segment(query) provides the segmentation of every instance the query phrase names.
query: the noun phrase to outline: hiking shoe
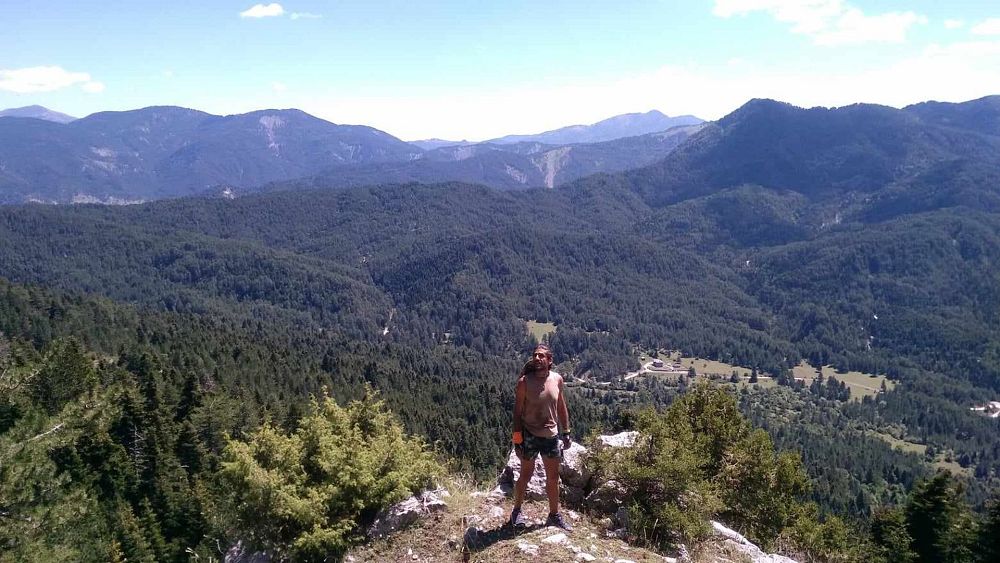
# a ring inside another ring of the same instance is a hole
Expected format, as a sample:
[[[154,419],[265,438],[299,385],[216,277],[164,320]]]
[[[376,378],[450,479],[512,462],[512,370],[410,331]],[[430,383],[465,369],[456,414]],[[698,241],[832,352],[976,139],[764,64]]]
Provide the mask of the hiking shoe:
[[[562,529],[568,532],[573,530],[571,525],[566,521],[561,513],[556,513],[554,514],[549,514],[546,522],[546,526],[554,526]]]
[[[516,529],[522,529],[526,528],[527,524],[526,520],[522,514],[520,508],[514,508],[511,513],[509,522],[511,526]]]

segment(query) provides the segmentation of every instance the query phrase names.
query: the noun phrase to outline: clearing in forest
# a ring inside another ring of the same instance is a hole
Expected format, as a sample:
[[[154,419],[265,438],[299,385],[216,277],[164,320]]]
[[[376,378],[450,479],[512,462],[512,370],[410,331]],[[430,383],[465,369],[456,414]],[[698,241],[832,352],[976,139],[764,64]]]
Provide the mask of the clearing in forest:
[[[850,390],[851,398],[859,400],[864,396],[875,396],[879,391],[884,381],[887,390],[894,389],[895,383],[884,376],[853,371],[841,373],[831,366],[823,366],[822,371],[824,379],[834,377],[839,381],[844,382]],[[806,386],[811,384],[818,371],[804,360],[793,369],[793,377],[805,379]]]
[[[540,322],[532,320],[525,321],[527,330],[533,335],[538,342],[542,342],[545,336],[556,332],[557,328],[555,324],[550,322]]]

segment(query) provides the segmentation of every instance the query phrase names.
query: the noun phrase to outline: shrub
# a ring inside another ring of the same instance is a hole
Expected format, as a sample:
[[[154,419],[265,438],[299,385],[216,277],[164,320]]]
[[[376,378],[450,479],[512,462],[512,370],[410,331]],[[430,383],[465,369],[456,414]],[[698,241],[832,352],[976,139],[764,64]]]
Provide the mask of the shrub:
[[[343,409],[328,397],[311,403],[310,413],[302,419],[293,434],[286,435],[267,423],[245,441],[230,440],[224,450],[221,477],[230,487],[237,535],[248,544],[271,552],[279,558],[297,561],[316,561],[340,557],[352,543],[361,537],[360,527],[372,519],[376,512],[429,484],[438,473],[438,465],[420,440],[406,437],[398,421],[370,391],[363,400],[353,402]]]
[[[641,434],[634,448],[599,450],[596,457],[598,471],[603,478],[618,480],[625,489],[625,503],[629,510],[629,532],[657,547],[668,547],[682,541],[698,540],[708,532],[707,520],[719,516],[756,542],[768,544],[798,517],[801,497],[808,491],[808,482],[798,457],[790,454],[776,455],[771,441],[765,432],[753,429],[740,412],[735,398],[724,390],[703,384],[697,386],[662,413],[647,408],[635,417],[635,428]]]

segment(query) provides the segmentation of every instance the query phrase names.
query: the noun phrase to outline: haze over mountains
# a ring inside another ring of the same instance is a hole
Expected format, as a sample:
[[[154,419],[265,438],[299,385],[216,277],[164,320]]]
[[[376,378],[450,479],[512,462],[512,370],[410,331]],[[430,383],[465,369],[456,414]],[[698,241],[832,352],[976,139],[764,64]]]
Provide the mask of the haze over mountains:
[[[75,120],[77,118],[58,112],[54,111],[38,105],[32,105],[23,107],[0,110],[0,117],[19,117],[32,118],[61,123],[67,123]]]
[[[296,110],[274,110],[222,117],[178,107],[152,107],[127,112],[102,112],[65,124],[34,119],[0,118],[0,202],[33,201],[52,202],[88,201],[129,202],[197,194],[216,184],[250,186],[307,175],[336,163],[359,163],[413,159],[422,151],[385,133],[369,127],[333,124]]]
[[[655,110],[644,113],[632,113],[615,116],[589,125],[573,125],[537,134],[511,135],[485,141],[484,144],[502,144],[535,143],[554,145],[593,143],[665,131],[674,127],[696,125],[705,122],[701,119],[690,115],[671,117]],[[440,139],[411,141],[425,150],[431,150],[448,146],[476,144],[465,141],[451,141]]]
[[[124,203],[198,194],[215,187],[227,193],[255,190],[269,183],[318,175],[327,183],[346,186],[413,181],[433,182],[459,180],[501,188],[550,187],[594,172],[613,172],[647,164],[664,156],[697,128],[682,128],[660,135],[640,137],[650,130],[663,131],[676,122],[697,123],[697,118],[668,118],[657,112],[624,116],[560,135],[562,139],[612,138],[619,135],[627,140],[571,148],[537,143],[484,143],[465,148],[426,150],[369,127],[333,124],[296,110],[268,110],[222,117],[177,107],[153,107],[123,112],[102,112],[65,124],[51,122],[58,117],[37,106],[12,113],[29,119],[0,119],[0,202],[15,203],[23,201]]]
[[[486,142],[501,144],[532,142],[563,145],[569,144],[602,142],[620,138],[664,131],[675,127],[701,124],[704,120],[690,115],[670,117],[656,110],[643,113],[631,113],[612,117],[590,125],[573,125],[542,133],[525,135],[509,135]]]
[[[958,104],[924,103],[900,109],[860,104],[836,109],[805,109],[767,100],[754,100],[719,121],[706,125],[689,116],[670,118],[658,112],[617,116],[589,126],[575,126],[530,136],[510,136],[483,143],[421,148],[369,127],[333,124],[296,110],[266,110],[222,117],[177,107],[153,107],[124,112],[103,112],[63,124],[46,119],[63,119],[37,106],[16,111],[34,118],[0,118],[0,202],[134,202],[209,193],[242,193],[311,187],[344,187],[390,183],[459,181],[506,189],[554,187],[594,173],[631,170],[658,176],[655,199],[675,201],[741,182],[772,186],[818,196],[824,193],[867,193],[893,187],[879,198],[882,206],[906,206],[913,190],[938,190],[940,198],[968,198],[956,184],[942,191],[940,179],[966,175],[988,178],[997,160],[998,102],[996,96]],[[820,184],[802,170],[813,166]]]

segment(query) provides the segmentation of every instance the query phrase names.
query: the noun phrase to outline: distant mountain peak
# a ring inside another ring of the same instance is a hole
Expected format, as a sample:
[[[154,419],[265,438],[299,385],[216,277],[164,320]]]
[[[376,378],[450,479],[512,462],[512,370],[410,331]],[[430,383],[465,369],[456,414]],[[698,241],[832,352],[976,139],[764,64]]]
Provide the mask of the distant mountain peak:
[[[486,142],[501,144],[509,144],[525,142],[535,142],[553,145],[559,145],[601,142],[664,131],[673,127],[685,125],[694,125],[703,123],[702,119],[689,115],[670,117],[655,109],[642,113],[630,113],[614,116],[589,125],[573,125],[542,133],[526,135],[510,135]]]
[[[77,119],[76,118],[44,107],[39,105],[30,105],[22,107],[0,110],[0,117],[16,117],[40,119],[60,123],[68,123]]]
[[[424,150],[433,150],[446,147],[455,146],[462,146],[474,144],[466,140],[457,141],[434,138],[427,139],[409,141],[411,145],[414,145]]]

